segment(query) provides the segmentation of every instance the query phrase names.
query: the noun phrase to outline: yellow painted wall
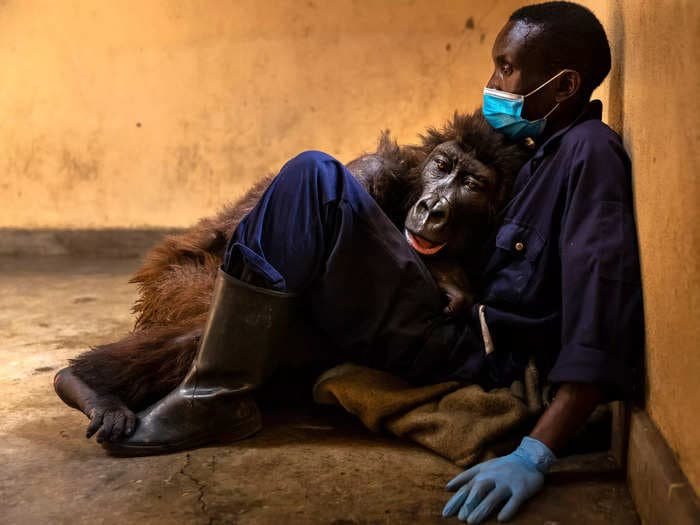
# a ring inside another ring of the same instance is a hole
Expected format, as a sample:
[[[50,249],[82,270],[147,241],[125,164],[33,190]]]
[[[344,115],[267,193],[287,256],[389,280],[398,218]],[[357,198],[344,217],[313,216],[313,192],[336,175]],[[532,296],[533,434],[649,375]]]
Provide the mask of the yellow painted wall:
[[[490,74],[490,46],[514,2],[491,5],[480,1],[336,0],[168,0],[92,1],[14,0],[0,2],[0,116],[0,227],[100,228],[116,227],[186,226],[241,193],[254,179],[279,168],[287,158],[305,149],[322,149],[346,161],[374,147],[379,131],[387,126],[405,142],[413,141],[425,125],[445,121],[455,109],[472,110],[479,104],[482,87]]]
[[[633,160],[638,229],[640,238],[647,333],[647,357],[648,377],[647,410],[678,457],[680,464],[696,491],[700,492],[700,338],[700,131],[695,101],[700,94],[700,3],[695,0],[624,0],[610,2],[607,23],[614,51],[620,61],[610,82],[610,123],[622,133],[625,145]]]

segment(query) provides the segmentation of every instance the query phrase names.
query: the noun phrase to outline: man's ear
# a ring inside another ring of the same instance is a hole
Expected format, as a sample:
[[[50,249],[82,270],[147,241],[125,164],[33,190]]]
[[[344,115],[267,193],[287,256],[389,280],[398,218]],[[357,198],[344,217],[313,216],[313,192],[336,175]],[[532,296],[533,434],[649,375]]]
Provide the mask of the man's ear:
[[[561,103],[577,94],[579,92],[581,85],[581,77],[578,71],[574,70],[565,70],[557,80],[555,101]]]

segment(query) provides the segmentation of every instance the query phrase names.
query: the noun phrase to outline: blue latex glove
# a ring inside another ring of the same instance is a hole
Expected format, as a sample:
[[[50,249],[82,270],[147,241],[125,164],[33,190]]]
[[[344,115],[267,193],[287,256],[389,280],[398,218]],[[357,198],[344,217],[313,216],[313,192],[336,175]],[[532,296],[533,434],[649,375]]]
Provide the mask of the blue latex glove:
[[[548,447],[534,438],[524,437],[520,445],[513,453],[478,464],[465,471],[450,481],[445,488],[458,491],[445,505],[442,515],[446,517],[458,514],[458,518],[471,524],[478,524],[487,518],[497,506],[506,502],[498,515],[498,521],[509,521],[516,513],[521,504],[539,491],[544,483],[544,475],[556,458]]]

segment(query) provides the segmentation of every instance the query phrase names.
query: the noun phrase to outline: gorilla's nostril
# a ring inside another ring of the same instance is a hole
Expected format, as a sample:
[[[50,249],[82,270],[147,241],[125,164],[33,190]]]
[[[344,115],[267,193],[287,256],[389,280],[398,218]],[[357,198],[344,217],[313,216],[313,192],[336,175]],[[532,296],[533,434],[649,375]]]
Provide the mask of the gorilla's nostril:
[[[429,212],[429,216],[433,221],[443,222],[447,219],[449,211],[449,203],[443,198],[434,203]]]

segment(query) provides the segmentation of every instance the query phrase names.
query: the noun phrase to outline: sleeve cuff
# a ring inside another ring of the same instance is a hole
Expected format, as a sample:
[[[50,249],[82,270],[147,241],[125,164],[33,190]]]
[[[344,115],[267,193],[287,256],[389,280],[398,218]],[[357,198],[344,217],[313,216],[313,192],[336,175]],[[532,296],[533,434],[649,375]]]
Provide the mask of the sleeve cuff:
[[[556,462],[556,457],[552,451],[543,443],[536,439],[526,436],[522,440],[518,448],[515,452],[517,454],[528,461],[539,471],[544,474],[548,471],[552,463]]]
[[[595,348],[582,345],[568,345],[563,347],[555,363],[548,376],[549,382],[556,383],[573,382],[596,383],[619,387],[624,383],[625,378],[617,360],[608,352]]]

